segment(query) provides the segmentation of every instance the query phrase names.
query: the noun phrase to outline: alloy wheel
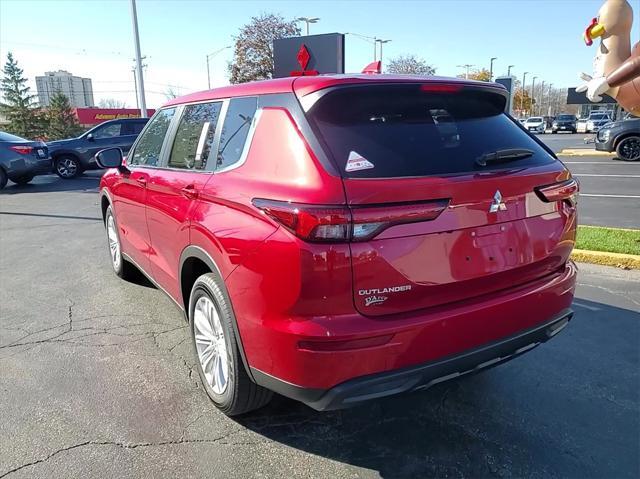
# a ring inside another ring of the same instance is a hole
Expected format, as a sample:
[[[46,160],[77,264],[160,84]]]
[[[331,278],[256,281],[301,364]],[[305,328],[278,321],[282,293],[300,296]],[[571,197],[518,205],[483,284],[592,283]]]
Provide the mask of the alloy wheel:
[[[56,170],[59,175],[64,178],[71,178],[75,176],[77,172],[78,168],[77,162],[71,158],[64,158],[57,161],[56,166]]]
[[[633,137],[629,138],[623,139],[619,146],[619,151],[621,155],[624,160],[632,161],[636,161],[640,159],[640,138]]]
[[[121,250],[114,219],[113,215],[109,215],[107,219],[107,233],[109,246],[112,263],[115,270],[118,271],[120,267],[121,257]]]
[[[197,300],[194,310],[194,333],[197,352],[202,371],[208,384],[216,394],[223,394],[227,387],[229,378],[229,363],[225,338],[218,310],[211,299],[205,295]]]

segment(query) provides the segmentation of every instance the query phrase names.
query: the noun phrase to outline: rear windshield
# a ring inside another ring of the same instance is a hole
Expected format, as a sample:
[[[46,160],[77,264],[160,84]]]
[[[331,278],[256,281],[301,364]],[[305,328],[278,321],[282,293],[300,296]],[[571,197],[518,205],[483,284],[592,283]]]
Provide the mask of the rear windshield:
[[[0,132],[0,141],[7,141],[11,142],[20,141],[28,141],[23,138],[4,132]]]
[[[328,93],[314,104],[307,114],[314,129],[333,157],[343,176],[357,178],[384,178],[456,174],[532,166],[553,162],[553,158],[517,124],[503,113],[505,99],[501,95],[483,90],[467,89],[459,91],[431,91],[420,85],[388,85],[384,86],[346,87]],[[494,163],[479,167],[475,160],[484,154],[503,149],[524,148],[532,150],[535,155],[504,164]]]

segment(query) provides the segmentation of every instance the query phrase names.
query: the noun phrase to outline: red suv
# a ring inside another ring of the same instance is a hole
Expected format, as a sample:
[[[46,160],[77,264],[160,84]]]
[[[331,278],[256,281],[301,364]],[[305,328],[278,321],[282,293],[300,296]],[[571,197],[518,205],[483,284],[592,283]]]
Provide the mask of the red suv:
[[[501,363],[535,347],[560,331],[569,322],[577,270],[569,258],[575,240],[577,183],[553,153],[504,112],[507,91],[495,84],[444,78],[342,75],[278,79],[217,89],[174,99],[153,115],[124,161],[118,148],[98,153],[100,165],[113,168],[102,177],[100,197],[113,267],[119,276],[127,276],[133,264],[171,297],[188,318],[200,377],[210,398],[225,414],[240,414],[267,404],[273,391],[301,401],[318,410],[340,409],[366,400],[429,387],[435,383]]]

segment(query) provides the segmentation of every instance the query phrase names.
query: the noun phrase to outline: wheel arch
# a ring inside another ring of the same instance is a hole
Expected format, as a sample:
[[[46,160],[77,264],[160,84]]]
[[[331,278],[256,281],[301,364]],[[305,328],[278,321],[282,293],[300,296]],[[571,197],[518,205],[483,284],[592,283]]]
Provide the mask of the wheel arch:
[[[203,249],[194,245],[189,245],[181,253],[179,268],[179,282],[185,317],[189,321],[189,303],[191,290],[197,278],[203,274],[211,273],[216,276],[220,285],[223,294],[230,307],[231,315],[231,320],[240,353],[245,370],[248,376],[255,382],[245,352],[241,335],[238,326],[233,305],[220,270],[213,258]]]
[[[111,206],[113,207],[113,203],[111,198],[107,190],[103,189],[100,194],[100,205],[102,216],[103,224],[105,223],[106,219],[106,212],[108,207]]]
[[[613,145],[614,149],[616,149],[621,141],[627,138],[632,137],[636,137],[640,138],[640,132],[626,132],[619,134],[614,140]]]

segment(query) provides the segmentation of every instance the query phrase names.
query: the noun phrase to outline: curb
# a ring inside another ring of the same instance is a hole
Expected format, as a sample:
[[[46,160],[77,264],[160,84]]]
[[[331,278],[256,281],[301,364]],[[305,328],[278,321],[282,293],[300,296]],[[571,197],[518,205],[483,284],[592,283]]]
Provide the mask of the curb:
[[[586,250],[574,249],[570,257],[575,261],[617,267],[625,269],[640,269],[640,255],[625,254]]]
[[[591,156],[610,157],[614,157],[617,155],[612,152],[599,151],[594,149],[584,148],[576,148],[574,149],[564,149],[560,152],[555,155],[558,156]]]

